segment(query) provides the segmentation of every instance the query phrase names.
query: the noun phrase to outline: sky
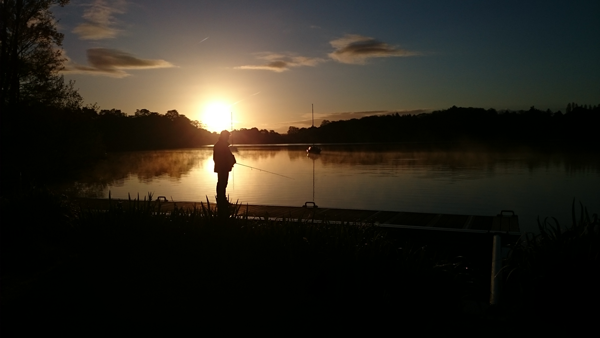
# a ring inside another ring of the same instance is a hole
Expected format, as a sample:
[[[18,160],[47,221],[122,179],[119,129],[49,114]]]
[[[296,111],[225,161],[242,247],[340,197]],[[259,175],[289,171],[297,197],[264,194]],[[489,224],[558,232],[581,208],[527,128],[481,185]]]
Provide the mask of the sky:
[[[568,102],[598,105],[600,101],[600,2],[587,0],[555,1],[506,0],[498,1],[421,0],[417,1],[257,0],[250,1],[154,0],[72,0],[67,6],[52,8],[60,32],[64,34],[63,49],[68,60],[64,73],[66,80],[73,80],[87,104],[96,104],[102,109],[119,109],[132,116],[138,108],[162,114],[173,109],[193,120],[198,120],[209,130],[253,128],[286,132],[290,126],[307,127],[312,124],[312,111],[316,127],[324,118],[332,121],[395,112],[412,114],[450,108],[454,106],[518,110],[534,106],[539,109],[564,110]]]

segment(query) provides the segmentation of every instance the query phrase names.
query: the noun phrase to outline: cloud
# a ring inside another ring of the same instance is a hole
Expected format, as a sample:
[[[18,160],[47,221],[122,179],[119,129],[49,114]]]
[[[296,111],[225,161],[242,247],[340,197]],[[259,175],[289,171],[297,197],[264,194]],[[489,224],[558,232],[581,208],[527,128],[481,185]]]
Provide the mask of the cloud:
[[[391,46],[385,43],[372,38],[359,35],[349,34],[341,38],[330,41],[331,46],[335,48],[334,52],[328,54],[330,58],[342,63],[353,64],[364,64],[368,58],[385,57],[402,57],[418,55],[418,53]]]
[[[327,54],[330,58],[341,63],[356,64],[364,64],[368,58],[385,57],[402,57],[419,55],[419,53],[402,49],[388,45],[388,44],[369,37],[348,34],[341,38],[329,42],[335,48],[334,52]],[[295,67],[310,66],[315,66],[329,60],[322,58],[299,56],[291,53],[283,54],[266,52],[257,54],[256,58],[265,61],[257,65],[246,65],[235,67],[235,69],[250,70],[267,70],[277,72],[283,72]]]
[[[102,75],[120,78],[131,75],[123,70],[133,70],[175,67],[172,64],[164,60],[142,59],[128,53],[114,49],[100,48],[87,49],[87,56],[89,65],[79,65],[69,61],[66,66],[64,73],[79,73],[97,75]]]
[[[314,66],[327,60],[320,58],[314,58],[302,56],[299,56],[292,54],[262,53],[257,55],[257,58],[266,61],[262,64],[256,65],[247,65],[236,67],[234,69],[251,70],[267,70],[277,72],[281,72],[286,71],[294,67],[310,66]]]
[[[126,2],[123,0],[118,0],[108,3],[104,0],[95,0],[88,9],[84,11],[83,18],[87,21],[74,28],[72,32],[79,35],[80,39],[87,40],[97,40],[115,38],[120,31],[114,27],[117,23],[114,18],[114,14],[121,14],[125,13]]]

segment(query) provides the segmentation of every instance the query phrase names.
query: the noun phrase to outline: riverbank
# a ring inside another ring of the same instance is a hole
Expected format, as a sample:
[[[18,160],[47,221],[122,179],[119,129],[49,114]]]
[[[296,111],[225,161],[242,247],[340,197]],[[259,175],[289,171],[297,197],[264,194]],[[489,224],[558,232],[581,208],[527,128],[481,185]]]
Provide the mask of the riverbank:
[[[425,329],[462,330],[473,331],[493,327],[502,331],[516,328],[519,324],[541,321],[536,314],[526,313],[535,308],[508,295],[505,311],[477,306],[489,300],[489,270],[479,265],[476,253],[465,250],[459,254],[446,246],[410,238],[392,238],[370,224],[313,224],[306,222],[274,222],[245,219],[235,207],[226,219],[221,219],[211,211],[208,203],[191,210],[179,209],[169,214],[157,212],[149,201],[135,201],[132,208],[115,207],[102,213],[81,209],[70,200],[38,190],[21,200],[2,201],[2,313],[3,331],[42,322],[54,328],[130,325],[156,320],[181,322],[204,327],[222,326],[231,329],[234,321],[260,326],[317,328],[321,323],[342,332],[363,325],[374,327],[421,326]],[[34,211],[25,202],[33,198],[45,201]]]

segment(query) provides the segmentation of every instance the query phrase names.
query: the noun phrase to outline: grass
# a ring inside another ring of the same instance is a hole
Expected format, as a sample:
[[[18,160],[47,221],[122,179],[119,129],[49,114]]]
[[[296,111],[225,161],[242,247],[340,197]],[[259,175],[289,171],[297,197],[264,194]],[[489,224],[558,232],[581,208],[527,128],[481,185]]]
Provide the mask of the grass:
[[[532,319],[543,322],[566,323],[585,327],[597,319],[600,313],[595,305],[590,307],[591,304],[597,304],[600,300],[600,293],[598,287],[600,283],[600,221],[597,214],[590,216],[586,208],[580,203],[578,218],[575,201],[572,203],[572,225],[562,227],[555,218],[538,221],[539,234],[525,234],[510,253],[505,266],[506,278],[505,282],[508,306],[513,306],[517,314],[528,313]]]
[[[190,209],[176,207],[167,213],[151,195],[126,201],[111,201],[109,210],[84,209],[65,197],[44,189],[32,189],[20,197],[2,200],[2,320],[16,327],[32,320],[63,325],[66,318],[83,326],[122,323],[131,324],[151,318],[185,320],[203,325],[231,325],[231,321],[307,328],[323,326],[353,330],[357,325],[390,326],[422,325],[425,330],[473,329],[495,323],[479,316],[468,315],[463,310],[463,301],[479,297],[473,291],[489,288],[489,270],[472,265],[477,260],[422,241],[389,235],[385,230],[370,224],[334,224],[288,219],[280,222],[250,219],[245,215],[243,205],[233,203],[223,218],[208,200]],[[582,209],[581,219],[568,229],[545,225],[539,236],[528,236],[512,251],[507,263],[506,293],[510,304],[541,304],[545,292],[565,293],[562,285],[551,284],[543,291],[535,289],[539,280],[549,281],[561,274],[595,270],[598,257],[598,219]],[[570,286],[591,292],[593,286],[581,281]],[[570,268],[576,260],[578,269]]]

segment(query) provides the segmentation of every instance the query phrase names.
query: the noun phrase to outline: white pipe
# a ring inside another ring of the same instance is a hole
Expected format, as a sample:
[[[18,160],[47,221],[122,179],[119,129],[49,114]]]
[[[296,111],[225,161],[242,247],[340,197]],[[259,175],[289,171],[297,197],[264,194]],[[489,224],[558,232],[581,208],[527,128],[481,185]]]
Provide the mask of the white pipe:
[[[500,294],[501,274],[502,264],[501,241],[501,237],[499,234],[495,234],[493,238],[492,258],[491,281],[491,286],[490,305],[497,305],[499,302]]]

